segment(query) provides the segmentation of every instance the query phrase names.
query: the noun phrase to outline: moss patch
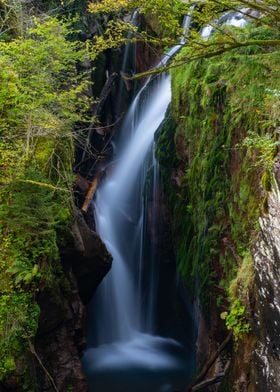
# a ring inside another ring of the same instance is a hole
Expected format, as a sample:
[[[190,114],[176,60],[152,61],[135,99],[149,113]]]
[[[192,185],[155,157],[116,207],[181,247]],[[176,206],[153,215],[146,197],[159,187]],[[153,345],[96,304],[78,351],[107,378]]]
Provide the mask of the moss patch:
[[[159,138],[158,155],[161,162],[165,186],[169,194],[174,216],[174,233],[178,266],[188,285],[197,288],[203,305],[207,308],[210,299],[209,292],[216,297],[219,306],[227,306],[227,298],[230,285],[233,279],[240,280],[240,272],[236,279],[238,269],[244,270],[242,261],[250,252],[250,246],[258,231],[258,218],[261,212],[265,214],[265,199],[271,183],[270,176],[271,164],[279,147],[274,134],[279,116],[279,66],[280,52],[263,52],[258,48],[248,48],[227,53],[217,58],[200,60],[180,67],[172,72],[172,97],[171,118],[168,124],[177,124],[175,132],[173,125],[167,130],[163,128],[163,136]],[[169,165],[180,178],[180,187],[172,187],[168,176],[172,171],[169,167],[167,171],[166,158]],[[174,142],[177,148],[170,148],[174,152],[162,158],[162,152]],[[262,34],[262,29],[249,30],[246,34]],[[172,138],[172,142],[166,140],[169,134]],[[179,56],[184,56],[184,48]]]
[[[60,260],[59,249],[69,232],[72,213],[72,183],[73,137],[71,132],[76,121],[82,121],[88,106],[88,100],[83,93],[89,85],[83,75],[77,75],[76,66],[78,59],[84,60],[85,52],[77,42],[70,42],[66,38],[69,32],[69,25],[59,21],[55,18],[46,18],[45,22],[34,21],[34,26],[24,34],[24,38],[14,39],[8,42],[0,41],[1,52],[0,93],[0,240],[0,381],[6,380],[13,372],[13,380],[22,386],[22,390],[32,391],[36,389],[36,383],[32,378],[34,374],[30,357],[29,345],[36,333],[40,310],[36,300],[37,292],[63,284],[63,276]]]

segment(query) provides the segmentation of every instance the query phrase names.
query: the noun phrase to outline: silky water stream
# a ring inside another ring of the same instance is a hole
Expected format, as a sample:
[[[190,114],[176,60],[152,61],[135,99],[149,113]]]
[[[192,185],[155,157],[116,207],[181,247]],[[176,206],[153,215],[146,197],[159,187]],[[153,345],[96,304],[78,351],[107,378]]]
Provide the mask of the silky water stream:
[[[164,319],[171,320],[176,316],[167,305],[170,300],[173,282],[172,275],[160,278],[160,261],[152,249],[146,250],[147,235],[154,235],[160,229],[157,218],[160,214],[158,190],[159,175],[154,148],[154,135],[164,120],[171,98],[171,86],[169,74],[163,74],[154,78],[149,78],[132,103],[121,129],[120,146],[116,155],[116,164],[111,175],[106,179],[98,190],[94,204],[97,230],[113,257],[113,267],[99,287],[90,305],[89,319],[88,347],[84,354],[83,361],[91,392],[172,392],[184,390],[194,372],[195,353],[195,326],[194,307],[185,307],[185,337],[181,339],[173,338],[171,321],[160,337],[161,329],[156,326],[155,320],[159,305],[159,285],[167,307],[162,311]],[[227,12],[216,23],[243,27],[248,22],[244,16],[244,12]],[[161,60],[157,66],[165,65],[184,43],[184,37],[179,44],[175,45]],[[213,32],[213,26],[205,26],[200,33],[207,40]],[[188,32],[190,17],[186,16],[184,22],[184,36]],[[147,182],[150,182],[149,198],[153,201],[147,204]]]
[[[102,184],[97,192],[94,204],[97,231],[113,257],[112,268],[99,287],[90,305],[89,320],[88,347],[84,354],[83,363],[91,392],[139,392],[182,391],[188,382],[194,368],[193,345],[178,343],[174,338],[157,336],[154,323],[154,315],[156,311],[158,284],[158,266],[152,256],[148,261],[150,272],[143,277],[143,264],[147,265],[147,253],[144,249],[146,217],[144,190],[148,172],[152,173],[154,214],[156,214],[157,203],[156,190],[158,178],[157,164],[153,153],[154,134],[164,120],[167,108],[171,100],[171,87],[169,75],[163,74],[147,81],[133,101],[122,127],[122,142],[116,155],[117,162],[110,175]],[[166,63],[179,49],[181,45],[177,45],[162,58],[159,65]],[[188,316],[189,324],[194,324],[191,312]],[[185,18],[185,26],[189,26],[190,20]],[[171,317],[167,308],[165,318]],[[192,334],[185,340],[193,340]],[[156,223],[152,230],[156,230]]]

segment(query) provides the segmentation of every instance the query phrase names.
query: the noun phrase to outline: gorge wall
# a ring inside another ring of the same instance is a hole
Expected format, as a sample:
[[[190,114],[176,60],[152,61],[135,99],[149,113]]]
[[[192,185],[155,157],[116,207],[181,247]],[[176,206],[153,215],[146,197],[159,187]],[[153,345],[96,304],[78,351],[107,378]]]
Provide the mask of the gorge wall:
[[[94,230],[93,212],[91,206],[85,214],[80,209],[98,168],[110,160],[112,153],[111,138],[115,131],[114,124],[118,125],[133,94],[133,83],[124,83],[121,74],[125,52],[124,47],[106,51],[97,58],[95,62],[78,58],[79,50],[72,41],[82,42],[92,39],[102,28],[103,19],[94,17],[87,11],[87,1],[75,1],[68,5],[57,2],[48,3],[42,1],[19,5],[18,13],[11,13],[7,23],[15,23],[6,39],[8,43],[15,38],[15,45],[21,45],[17,42],[19,23],[27,23],[35,14],[39,28],[47,19],[47,29],[43,31],[40,45],[34,30],[32,36],[27,32],[23,45],[30,45],[30,57],[24,59],[25,68],[19,59],[21,50],[2,61],[1,80],[7,88],[2,110],[4,132],[1,136],[0,150],[1,182],[0,198],[1,202],[0,225],[1,250],[0,347],[0,391],[84,391],[88,389],[80,359],[85,346],[86,326],[86,307],[96,288],[111,266],[111,257]],[[82,99],[91,100],[95,97],[103,97],[97,112],[95,103],[90,107],[86,119],[74,114],[76,109],[66,98],[64,115],[59,110],[62,104],[56,101],[56,114],[52,112],[54,105],[52,101],[71,87],[72,80],[68,80],[69,63],[72,75],[86,75],[85,92]],[[135,68],[140,72],[148,67],[154,59],[148,47],[138,43],[138,57],[134,61],[134,47],[129,48],[126,72],[132,72]],[[80,17],[73,22],[77,30],[69,40],[65,41],[66,30],[60,26],[60,15],[66,15],[70,18],[78,13]],[[20,105],[15,94],[23,88],[29,105],[31,95],[37,99],[35,107]],[[90,142],[92,148],[82,159],[85,138],[93,125]],[[95,125],[88,122],[93,112],[99,118]],[[18,141],[9,138],[10,132],[17,132]],[[47,81],[49,91],[45,91],[40,81]],[[50,12],[56,14],[53,20],[45,15]],[[26,114],[30,110],[34,114],[26,121]],[[45,92],[52,98],[47,104]],[[1,5],[0,11],[4,14],[7,10]],[[18,121],[13,120],[13,110],[17,110],[15,117]],[[45,43],[46,53],[40,52]],[[56,59],[52,64],[50,52]],[[11,71],[10,62],[15,66]],[[63,82],[60,78],[64,71]],[[56,62],[57,68],[51,67]]]
[[[180,282],[199,303],[199,320],[197,344],[198,369],[202,367],[232,330],[233,339],[204,377],[210,378],[223,373],[223,382],[210,386],[210,391],[279,391],[279,330],[280,320],[279,285],[280,254],[279,243],[280,212],[279,195],[280,176],[279,171],[279,51],[250,46],[210,59],[201,59],[172,70],[172,103],[163,125],[156,135],[162,187],[159,191],[159,204],[157,220],[160,229],[156,235],[151,229],[149,236],[163,265],[162,274],[166,283],[160,290],[160,305],[157,313],[159,328],[165,334],[172,322],[164,318],[165,300],[174,312],[174,301],[165,294],[169,276],[175,277],[174,252],[180,276]],[[0,391],[88,391],[80,360],[85,344],[85,308],[96,288],[111,267],[111,257],[94,231],[93,211],[90,207],[85,215],[80,212],[85,196],[97,173],[105,171],[113,153],[111,139],[133,95],[135,85],[131,82],[124,82],[120,74],[125,48],[108,50],[93,63],[89,61],[79,62],[79,71],[86,70],[93,85],[88,88],[88,96],[103,96],[104,100],[97,114],[99,121],[97,127],[79,120],[70,124],[74,133],[85,125],[87,131],[92,130],[90,143],[96,156],[90,151],[85,155],[79,139],[74,151],[73,139],[56,137],[19,137],[23,144],[9,140],[0,146],[1,154],[0,165],[5,173],[0,187],[1,209],[1,270],[0,326],[8,325],[5,333],[1,332]],[[22,63],[12,73],[6,58],[1,64],[0,79],[9,89],[3,113],[15,128],[14,116],[9,117],[18,82],[17,75],[25,77],[26,71]],[[82,15],[80,42],[93,37],[100,29],[100,21],[87,13],[85,2],[75,1],[75,6]],[[126,73],[145,71],[155,60],[149,46],[137,44],[137,57],[127,63]],[[54,151],[59,157],[55,167],[64,167],[67,179],[49,173],[49,158]],[[54,125],[60,130],[61,123],[55,118],[47,116],[45,111],[32,107],[32,113],[40,113],[40,126],[48,118],[47,128]],[[29,130],[25,105],[15,114],[23,119],[15,126]],[[248,37],[266,37],[269,32],[264,28],[247,28]],[[76,189],[66,198],[56,190],[74,181]],[[18,159],[27,146],[31,146],[32,154],[22,161]],[[182,323],[174,333],[176,339],[186,325],[183,314]],[[44,10],[49,7],[43,1],[33,5]],[[131,46],[129,56],[133,57],[135,48]],[[148,219],[153,215],[148,204]],[[96,113],[96,103],[89,114]],[[179,312],[185,307],[180,303]],[[51,101],[49,107],[58,103]]]
[[[278,368],[279,364],[278,345],[279,320],[277,271],[279,267],[279,232],[278,131],[279,103],[277,70],[278,52],[263,51],[255,46],[211,59],[204,59],[184,65],[172,71],[172,103],[169,114],[158,137],[157,155],[161,166],[161,175],[173,217],[173,232],[177,261],[179,269],[187,284],[199,298],[200,310],[197,352],[198,368],[205,363],[228,335],[228,329],[234,333],[233,342],[219,357],[204,378],[210,378],[226,371],[224,380],[220,386],[210,386],[208,390],[235,391],[279,391]],[[260,29],[247,32],[261,37],[267,31]],[[184,48],[178,58],[184,55]]]

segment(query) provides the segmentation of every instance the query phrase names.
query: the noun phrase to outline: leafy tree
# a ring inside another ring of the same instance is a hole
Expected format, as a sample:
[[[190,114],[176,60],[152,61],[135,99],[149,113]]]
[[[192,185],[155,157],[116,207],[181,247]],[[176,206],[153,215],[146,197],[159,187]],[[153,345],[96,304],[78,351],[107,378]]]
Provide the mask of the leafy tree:
[[[181,44],[186,48],[182,57],[168,64],[165,68],[149,71],[149,73],[156,73],[168,68],[201,58],[209,58],[237,48],[255,46],[265,48],[270,51],[276,49],[280,44],[279,27],[280,19],[279,4],[277,0],[271,0],[263,2],[251,0],[209,0],[199,3],[192,1],[181,2],[176,0],[163,1],[117,0],[119,1],[105,0],[100,3],[93,3],[89,5],[89,10],[94,13],[104,13],[118,15],[137,9],[147,17],[156,20],[158,38],[150,37],[146,34],[137,32],[133,29],[134,35],[133,40],[143,40],[150,43],[155,43],[169,46],[176,43],[183,32],[179,27],[183,15],[188,13],[192,14],[192,29],[187,33],[186,42]],[[263,28],[261,35],[240,34],[240,29],[222,25],[218,22],[224,12],[239,11],[252,23]],[[114,40],[109,34],[116,25],[114,22],[105,32],[103,46],[101,50],[106,47],[112,47],[124,42],[124,37],[116,36]],[[200,35],[200,28],[207,25],[212,26],[215,32],[207,41]],[[128,23],[125,29],[129,29]]]
[[[85,119],[90,102],[85,93],[88,88],[87,75],[77,74],[77,62],[86,59],[86,49],[81,43],[69,40],[68,37],[72,32],[70,24],[54,18],[46,17],[41,20],[33,19],[32,25],[24,32],[24,36],[0,41],[0,220],[0,381],[8,376],[10,372],[15,370],[19,361],[29,348],[29,343],[36,332],[39,314],[39,309],[36,300],[36,293],[40,290],[57,284],[60,280],[61,272],[58,247],[70,223],[72,199],[72,164],[73,156],[74,124]],[[34,390],[28,384],[27,391]]]

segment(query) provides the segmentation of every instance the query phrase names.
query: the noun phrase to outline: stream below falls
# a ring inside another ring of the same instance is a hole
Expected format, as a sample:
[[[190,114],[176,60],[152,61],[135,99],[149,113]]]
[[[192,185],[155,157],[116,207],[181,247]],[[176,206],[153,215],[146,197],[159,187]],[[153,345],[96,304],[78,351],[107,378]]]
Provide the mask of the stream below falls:
[[[97,231],[113,257],[113,267],[99,287],[90,305],[89,318],[88,347],[84,354],[83,363],[91,392],[183,392],[193,376],[195,368],[195,356],[196,324],[195,307],[191,300],[186,304],[187,293],[181,291],[179,297],[184,298],[184,324],[179,334],[180,324],[178,308],[174,312],[174,302],[171,297],[180,292],[180,279],[176,278],[176,270],[169,269],[153,249],[153,237],[161,230],[159,186],[159,169],[155,156],[154,135],[164,121],[167,109],[171,101],[171,82],[168,73],[148,79],[133,101],[120,131],[121,136],[114,168],[97,192],[94,204]],[[247,22],[242,13],[236,12],[227,12],[221,17],[217,24],[227,24],[242,28]],[[165,65],[180,49],[185,41],[182,37],[180,44],[173,47],[161,60],[158,66]],[[207,40],[213,32],[213,27],[205,26],[200,33]],[[187,35],[191,20],[190,16],[186,16],[183,23],[184,35]],[[161,313],[161,320],[167,320],[165,327],[160,326],[158,313]],[[164,248],[170,246],[162,241],[160,246]]]

